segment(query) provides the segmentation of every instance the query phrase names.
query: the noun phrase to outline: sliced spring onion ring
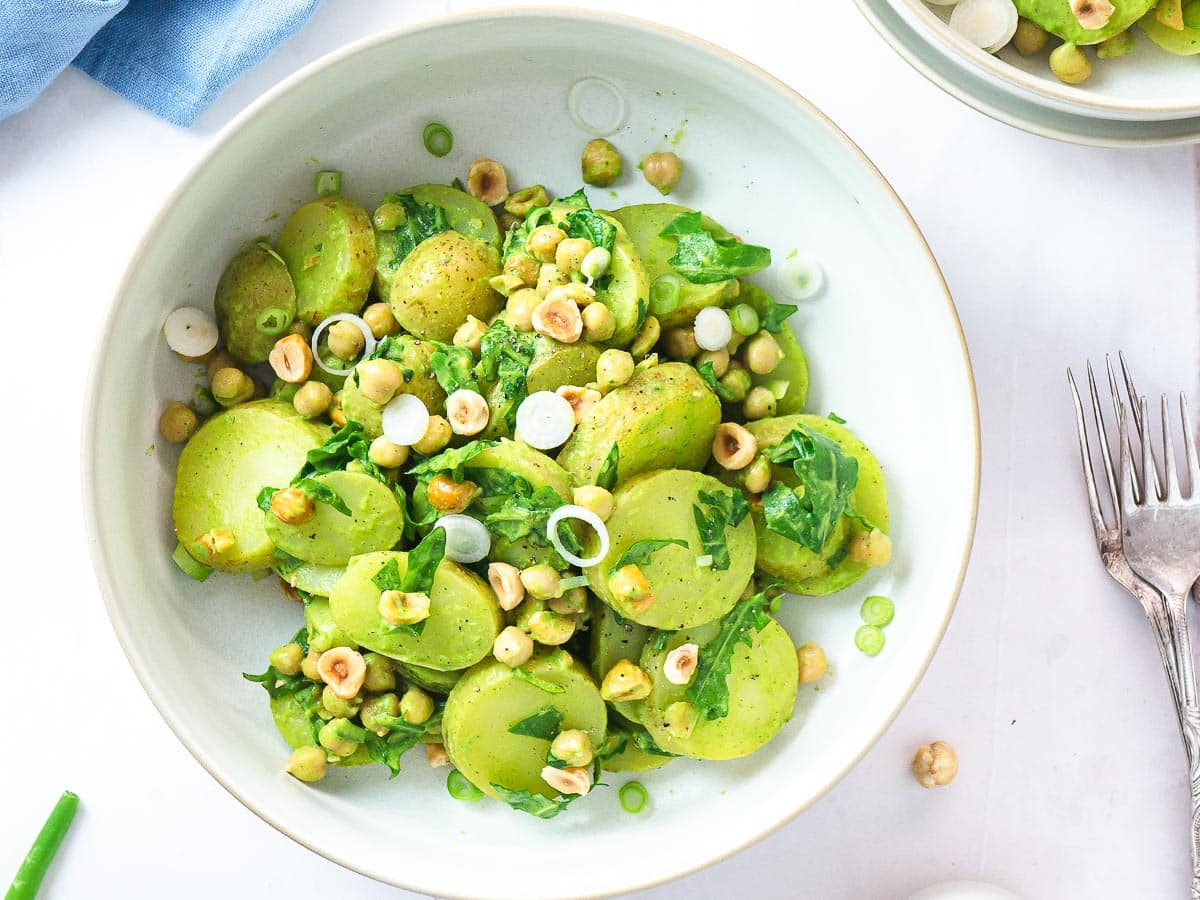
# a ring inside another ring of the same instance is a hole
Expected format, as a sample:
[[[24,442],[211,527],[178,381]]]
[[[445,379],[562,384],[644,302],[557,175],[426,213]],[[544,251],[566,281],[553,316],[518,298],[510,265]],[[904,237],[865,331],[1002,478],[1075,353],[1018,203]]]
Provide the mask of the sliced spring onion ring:
[[[202,582],[212,574],[213,569],[206,565],[195,560],[187,551],[183,543],[178,543],[172,555],[172,560],[183,573],[194,580]]]
[[[340,193],[342,181],[342,172],[334,170],[323,170],[316,172],[314,182],[315,190],[318,196],[322,196]]]
[[[697,568],[708,568],[712,566],[713,562],[713,557],[710,553],[705,555],[697,556],[695,563]]]
[[[813,298],[820,292],[824,284],[824,275],[822,267],[815,259],[799,256],[790,256],[783,264],[784,274],[787,279],[790,288],[789,295],[795,299],[806,300]]]
[[[679,277],[671,274],[663,274],[656,278],[649,288],[649,311],[656,316],[664,316],[674,311],[679,305],[680,300],[681,284]]]
[[[575,427],[574,411],[570,403],[564,398],[552,391],[538,391],[528,396],[518,408],[516,416],[516,428],[521,441],[538,450],[549,450],[560,446],[567,441]]]
[[[285,309],[277,307],[271,307],[261,311],[256,318],[256,327],[258,331],[269,336],[276,336],[282,334],[292,324],[293,316],[291,312]]]
[[[571,564],[584,568],[595,564],[604,559],[608,552],[610,544],[609,535],[605,524],[596,513],[582,506],[569,504],[558,508],[550,516],[547,523],[547,537],[562,558]],[[599,548],[595,556],[588,558],[578,557],[564,546],[557,532],[558,524],[567,519],[576,519],[585,522],[595,531],[599,539]]]
[[[479,521],[462,513],[443,516],[436,520],[433,527],[445,529],[446,535],[445,557],[460,563],[475,563],[485,558],[490,550],[491,538],[487,528]]]
[[[430,122],[424,128],[422,138],[425,149],[431,154],[437,157],[444,157],[450,153],[453,148],[453,135],[449,128],[443,124],[436,122]]]
[[[388,440],[400,446],[411,446],[421,440],[428,429],[430,416],[424,402],[413,394],[399,394],[391,399],[383,408],[382,417],[382,427],[384,435]]]
[[[702,349],[708,351],[715,351],[723,348],[732,340],[733,330],[728,313],[720,307],[705,307],[696,316],[694,322],[694,334],[697,345]]]
[[[620,89],[604,78],[589,76],[576,81],[569,90],[567,100],[567,110],[574,123],[583,130],[599,138],[616,132],[624,125],[628,112],[628,104]]]
[[[565,590],[586,586],[588,582],[587,576],[582,574],[561,579],[560,586]]]
[[[328,373],[334,375],[348,375],[353,369],[353,365],[345,369],[333,369],[326,365],[322,359],[319,350],[319,340],[325,330],[333,324],[340,321],[348,321],[354,323],[364,335],[364,347],[360,359],[366,359],[374,352],[377,342],[369,326],[359,316],[349,313],[336,313],[326,318],[314,329],[310,344],[315,363]]]
[[[186,306],[176,309],[167,316],[163,326],[164,337],[171,350],[183,357],[196,358],[204,356],[215,348],[219,337],[216,322],[210,314],[196,307]]]

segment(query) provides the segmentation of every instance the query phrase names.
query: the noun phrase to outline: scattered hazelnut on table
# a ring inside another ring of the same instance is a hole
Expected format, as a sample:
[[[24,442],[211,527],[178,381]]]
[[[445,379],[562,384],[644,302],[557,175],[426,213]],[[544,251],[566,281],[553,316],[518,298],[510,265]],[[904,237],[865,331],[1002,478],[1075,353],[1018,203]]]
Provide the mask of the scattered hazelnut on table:
[[[921,745],[915,753],[912,764],[913,775],[919,784],[925,788],[948,785],[954,780],[958,771],[958,762],[956,753],[952,746],[941,740]]]

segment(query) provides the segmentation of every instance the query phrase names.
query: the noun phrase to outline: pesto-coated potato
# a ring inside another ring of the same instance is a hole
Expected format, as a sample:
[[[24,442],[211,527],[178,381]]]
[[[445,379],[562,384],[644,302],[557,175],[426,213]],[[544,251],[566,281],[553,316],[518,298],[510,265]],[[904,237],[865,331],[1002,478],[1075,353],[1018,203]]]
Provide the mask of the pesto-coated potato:
[[[698,643],[702,659],[705,645],[717,635],[720,625],[712,623],[674,635],[663,650],[655,653],[648,644],[640,663],[651,679],[653,689],[645,702],[643,722],[658,746],[666,751],[698,759],[721,760],[748,755],[766,744],[791,717],[798,686],[798,663],[795,646],[785,630],[773,619],[767,626],[753,635],[752,645],[738,643],[732,652],[732,665],[726,681],[729,693],[729,712],[724,718],[708,720],[701,716],[687,737],[673,735],[664,721],[664,713],[673,703],[687,701],[686,687],[669,682],[662,671],[668,652],[685,643]]]
[[[390,487],[369,475],[357,472],[336,471],[313,477],[315,481],[332,490],[350,510],[348,517],[328,503],[316,502],[314,516],[301,524],[288,524],[280,521],[271,510],[263,513],[266,531],[277,548],[299,559],[326,566],[344,566],[354,556],[372,551],[390,549],[400,541],[405,527],[404,510]]]
[[[172,510],[175,533],[190,554],[207,565],[226,572],[247,572],[268,569],[273,563],[274,546],[266,531],[262,512],[257,505],[257,494],[266,485],[286,486],[304,464],[307,452],[321,445],[328,437],[329,429],[299,417],[290,403],[266,399],[242,404],[218,414],[203,424],[182,450],[177,468]],[[233,547],[215,557],[207,557],[192,545],[199,536],[227,527],[236,539]]]
[[[333,619],[328,599],[323,597],[314,597],[304,604],[304,617],[310,649],[314,649],[322,653],[335,647],[349,647],[356,650],[357,645],[352,636],[346,631],[338,626]]]
[[[619,449],[618,482],[650,470],[674,468],[702,469],[709,459],[716,429],[721,420],[720,402],[693,368],[683,363],[665,363],[636,372],[626,384],[611,391],[594,407],[591,415],[580,424],[559,453],[558,461],[580,485],[594,483],[615,441]]]
[[[392,629],[379,613],[381,590],[371,581],[389,559],[396,559],[401,577],[406,572],[408,553],[385,550],[352,558],[344,576],[335,584],[330,596],[330,608],[334,621],[362,646],[401,661],[443,671],[451,671],[468,667],[491,653],[493,643],[503,624],[502,612],[489,585],[472,571],[448,559],[443,559],[437,570],[430,595],[430,613],[419,635],[400,629]]]
[[[586,569],[590,587],[599,599],[616,609],[622,617],[653,628],[670,629],[690,628],[720,618],[733,607],[753,576],[756,549],[754,527],[748,516],[736,526],[726,525],[724,535],[730,559],[730,568],[719,571],[697,565],[697,558],[706,555],[696,522],[695,509],[698,505],[706,516],[709,508],[700,501],[699,493],[729,493],[719,480],[702,473],[684,470],[666,470],[638,476],[615,490],[613,510],[606,523],[610,541],[609,553],[598,563]],[[656,600],[645,610],[613,595],[608,580],[622,554],[638,541],[664,538],[683,539],[689,546],[668,545],[657,550],[640,567]],[[598,551],[598,538],[590,531],[584,544],[588,556]]]
[[[652,632],[650,628],[620,617],[609,605],[593,597],[590,604],[591,618],[588,634],[592,674],[599,684],[613,666],[623,659],[637,664],[643,649]],[[642,701],[618,701],[609,703],[610,709],[631,722],[636,723],[640,720],[640,708]]]
[[[284,740],[293,748],[308,746],[315,746],[317,742],[312,733],[312,724],[297,694],[293,693],[271,699],[269,703],[274,723]],[[366,765],[372,762],[365,746],[360,746],[348,757],[336,758],[328,764],[344,767],[353,767]],[[314,685],[314,689],[320,690],[319,685]]]
[[[396,271],[388,301],[397,320],[403,328],[418,337],[450,342],[455,332],[469,314],[486,321],[503,308],[503,297],[491,288],[489,279],[500,272],[499,252],[493,246],[477,239],[469,238],[452,230],[427,238],[406,257]]]
[[[311,595],[327,598],[335,582],[344,572],[344,566],[327,566],[314,563],[305,563],[287,574],[280,573],[280,577],[292,587]]]
[[[344,197],[329,194],[300,206],[285,223],[275,248],[286,263],[296,289],[297,317],[302,321],[315,326],[330,315],[342,312],[357,313],[364,304],[374,276],[376,253],[374,232],[369,215],[360,205]]]
[[[615,347],[625,347],[633,341],[638,332],[638,323],[648,306],[650,280],[640,254],[620,221],[608,214],[599,213],[617,228],[609,270],[611,279],[606,286],[597,290],[597,300],[609,309],[613,316],[615,327],[613,335],[607,343]]]
[[[758,569],[771,579],[780,581],[786,589],[794,593],[809,595],[825,595],[841,590],[861,578],[867,571],[867,565],[843,558],[832,568],[828,561],[840,555],[852,535],[867,530],[860,520],[842,516],[819,555],[768,529],[760,509],[754,509],[752,513],[758,540]],[[867,447],[846,427],[825,417],[812,415],[795,415],[760,420],[746,425],[761,448],[774,446],[798,425],[803,425],[836,441],[843,451],[859,461],[858,482],[852,496],[853,507],[886,533],[888,526],[888,508],[884,476],[877,460]],[[792,485],[798,484],[790,465],[772,466],[772,478]]]
[[[550,798],[557,794],[540,776],[551,741],[508,732],[513,725],[550,706],[563,714],[562,730],[577,729],[586,732],[594,748],[601,746],[605,737],[607,720],[605,704],[594,681],[583,666],[562,649],[549,654],[536,656],[521,667],[536,677],[561,686],[565,691],[553,695],[515,676],[513,669],[496,660],[485,660],[466,673],[451,691],[444,710],[442,729],[445,746],[453,764],[474,785],[489,796],[497,797],[493,782],[511,790],[527,790]]]
[[[807,399],[809,383],[809,371],[806,357],[788,320],[784,322],[781,330],[773,335],[783,356],[776,367],[771,373],[761,374],[751,373],[752,385],[769,387],[777,398],[776,414],[782,416],[803,412]],[[737,302],[749,304],[762,314],[773,300],[767,292],[753,285],[743,284]]]
[[[225,267],[216,290],[214,308],[220,336],[228,352],[239,361],[247,363],[261,363],[266,361],[281,332],[267,333],[259,328],[258,317],[268,310],[278,310],[293,320],[297,311],[296,291],[286,265],[282,258],[268,247],[250,242]]]
[[[428,691],[444,695],[449,693],[462,676],[465,670],[442,671],[410,663],[397,662],[396,667],[404,679]]]
[[[583,341],[572,344],[566,344],[541,335],[536,338],[534,355],[526,374],[527,389],[530,394],[540,391],[552,391],[563,385],[582,386],[595,380],[596,364],[602,351],[594,344]],[[500,402],[500,386],[497,382],[487,393],[491,414],[483,437],[511,436],[508,426],[498,409]]]
[[[1073,12],[1070,0],[1014,0],[1019,15],[1034,22],[1067,42],[1082,46],[1096,44],[1126,30],[1145,14],[1156,6],[1159,0],[1113,0],[1114,11],[1105,25],[1097,29],[1085,29]]]

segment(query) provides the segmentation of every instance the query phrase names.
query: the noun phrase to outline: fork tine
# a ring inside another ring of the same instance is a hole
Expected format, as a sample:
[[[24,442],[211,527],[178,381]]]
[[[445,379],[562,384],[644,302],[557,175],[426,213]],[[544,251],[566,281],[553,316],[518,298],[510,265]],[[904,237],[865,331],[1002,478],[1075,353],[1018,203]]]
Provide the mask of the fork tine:
[[[1096,383],[1090,359],[1087,364],[1088,381],[1092,404],[1106,478],[1110,491],[1109,498],[1115,506],[1119,495],[1116,480],[1112,456],[1107,435],[1107,428],[1098,394]]]
[[[1110,356],[1106,354],[1105,358],[1111,395],[1116,416],[1119,440],[1123,440],[1126,430],[1125,421],[1125,409]],[[1132,489],[1133,493],[1132,498],[1135,504],[1141,502],[1141,487],[1137,477],[1139,471],[1133,464],[1131,459]],[[1122,358],[1123,373],[1127,378],[1126,383],[1127,389],[1132,383],[1128,378],[1128,372],[1124,369],[1123,356]],[[1135,395],[1131,395],[1131,403],[1136,404]],[[1139,438],[1141,433],[1139,424],[1138,429]],[[1118,445],[1118,452],[1122,449]]]
[[[1122,351],[1118,351],[1118,358],[1124,383],[1129,400],[1135,429],[1140,440],[1143,430],[1143,415],[1138,402],[1139,395],[1136,389],[1124,356]],[[1109,362],[1111,371],[1111,360]]]
[[[1149,431],[1149,427],[1141,429],[1141,461],[1143,492],[1143,503],[1148,506],[1158,505],[1163,498]],[[1138,402],[1143,422],[1148,425],[1148,405],[1145,397],[1141,397]],[[1153,475],[1153,486],[1150,482]]]
[[[1189,497],[1195,498],[1200,487],[1200,463],[1197,459],[1196,438],[1190,407],[1185,394],[1181,392],[1179,398],[1181,419],[1184,432],[1184,446],[1189,482]]]
[[[1168,502],[1179,501],[1182,497],[1178,477],[1173,441],[1171,435],[1172,429],[1167,397],[1164,393],[1160,398],[1160,413],[1162,421],[1164,464],[1165,498]]]
[[[1068,368],[1068,378],[1075,407],[1081,462],[1084,474],[1090,512],[1097,543],[1101,542],[1108,529],[1105,523],[1097,491],[1095,475],[1093,467],[1085,420],[1078,390],[1071,370]],[[1113,475],[1105,446],[1105,465],[1111,487],[1113,491],[1111,496],[1115,507],[1117,495],[1112,481]],[[1093,396],[1095,391],[1094,380],[1092,384]],[[1099,431],[1103,436],[1103,427]]]
[[[1125,424],[1124,405],[1118,402],[1117,410],[1118,428],[1118,439],[1120,443],[1120,474],[1119,478],[1120,488],[1120,498],[1117,511],[1118,525],[1122,525],[1126,510],[1136,506],[1135,493],[1137,488],[1136,475],[1132,463],[1132,448],[1128,432]]]

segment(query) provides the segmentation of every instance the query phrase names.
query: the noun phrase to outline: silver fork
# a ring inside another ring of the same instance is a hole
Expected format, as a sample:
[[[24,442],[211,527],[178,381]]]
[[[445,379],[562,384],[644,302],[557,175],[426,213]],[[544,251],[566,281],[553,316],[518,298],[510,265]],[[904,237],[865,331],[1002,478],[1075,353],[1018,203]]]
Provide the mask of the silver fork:
[[[1187,619],[1187,596],[1200,571],[1200,489],[1200,473],[1185,399],[1180,397],[1190,481],[1190,498],[1185,502],[1180,493],[1164,396],[1163,405],[1164,457],[1168,486],[1165,497],[1151,448],[1148,416],[1144,402],[1138,399],[1123,356],[1120,360],[1125,386],[1137,412],[1135,423],[1142,451],[1141,478],[1133,467],[1125,415],[1112,365],[1108,360],[1108,381],[1115,411],[1120,455],[1120,479],[1118,483],[1092,367],[1088,364],[1089,391],[1114,524],[1109,526],[1098,491],[1083,408],[1072,372],[1067,370],[1076,410],[1081,457],[1094,531],[1103,564],[1116,581],[1138,599],[1151,623],[1172,695],[1187,759],[1191,790],[1192,899],[1200,900],[1200,710]],[[1155,538],[1168,528],[1175,532],[1188,526],[1149,524],[1183,516],[1195,518],[1187,533],[1171,539],[1171,546],[1179,546],[1180,539],[1196,545],[1189,563],[1198,566],[1191,574],[1174,576],[1167,582],[1159,575],[1157,561],[1164,554],[1152,546]]]

